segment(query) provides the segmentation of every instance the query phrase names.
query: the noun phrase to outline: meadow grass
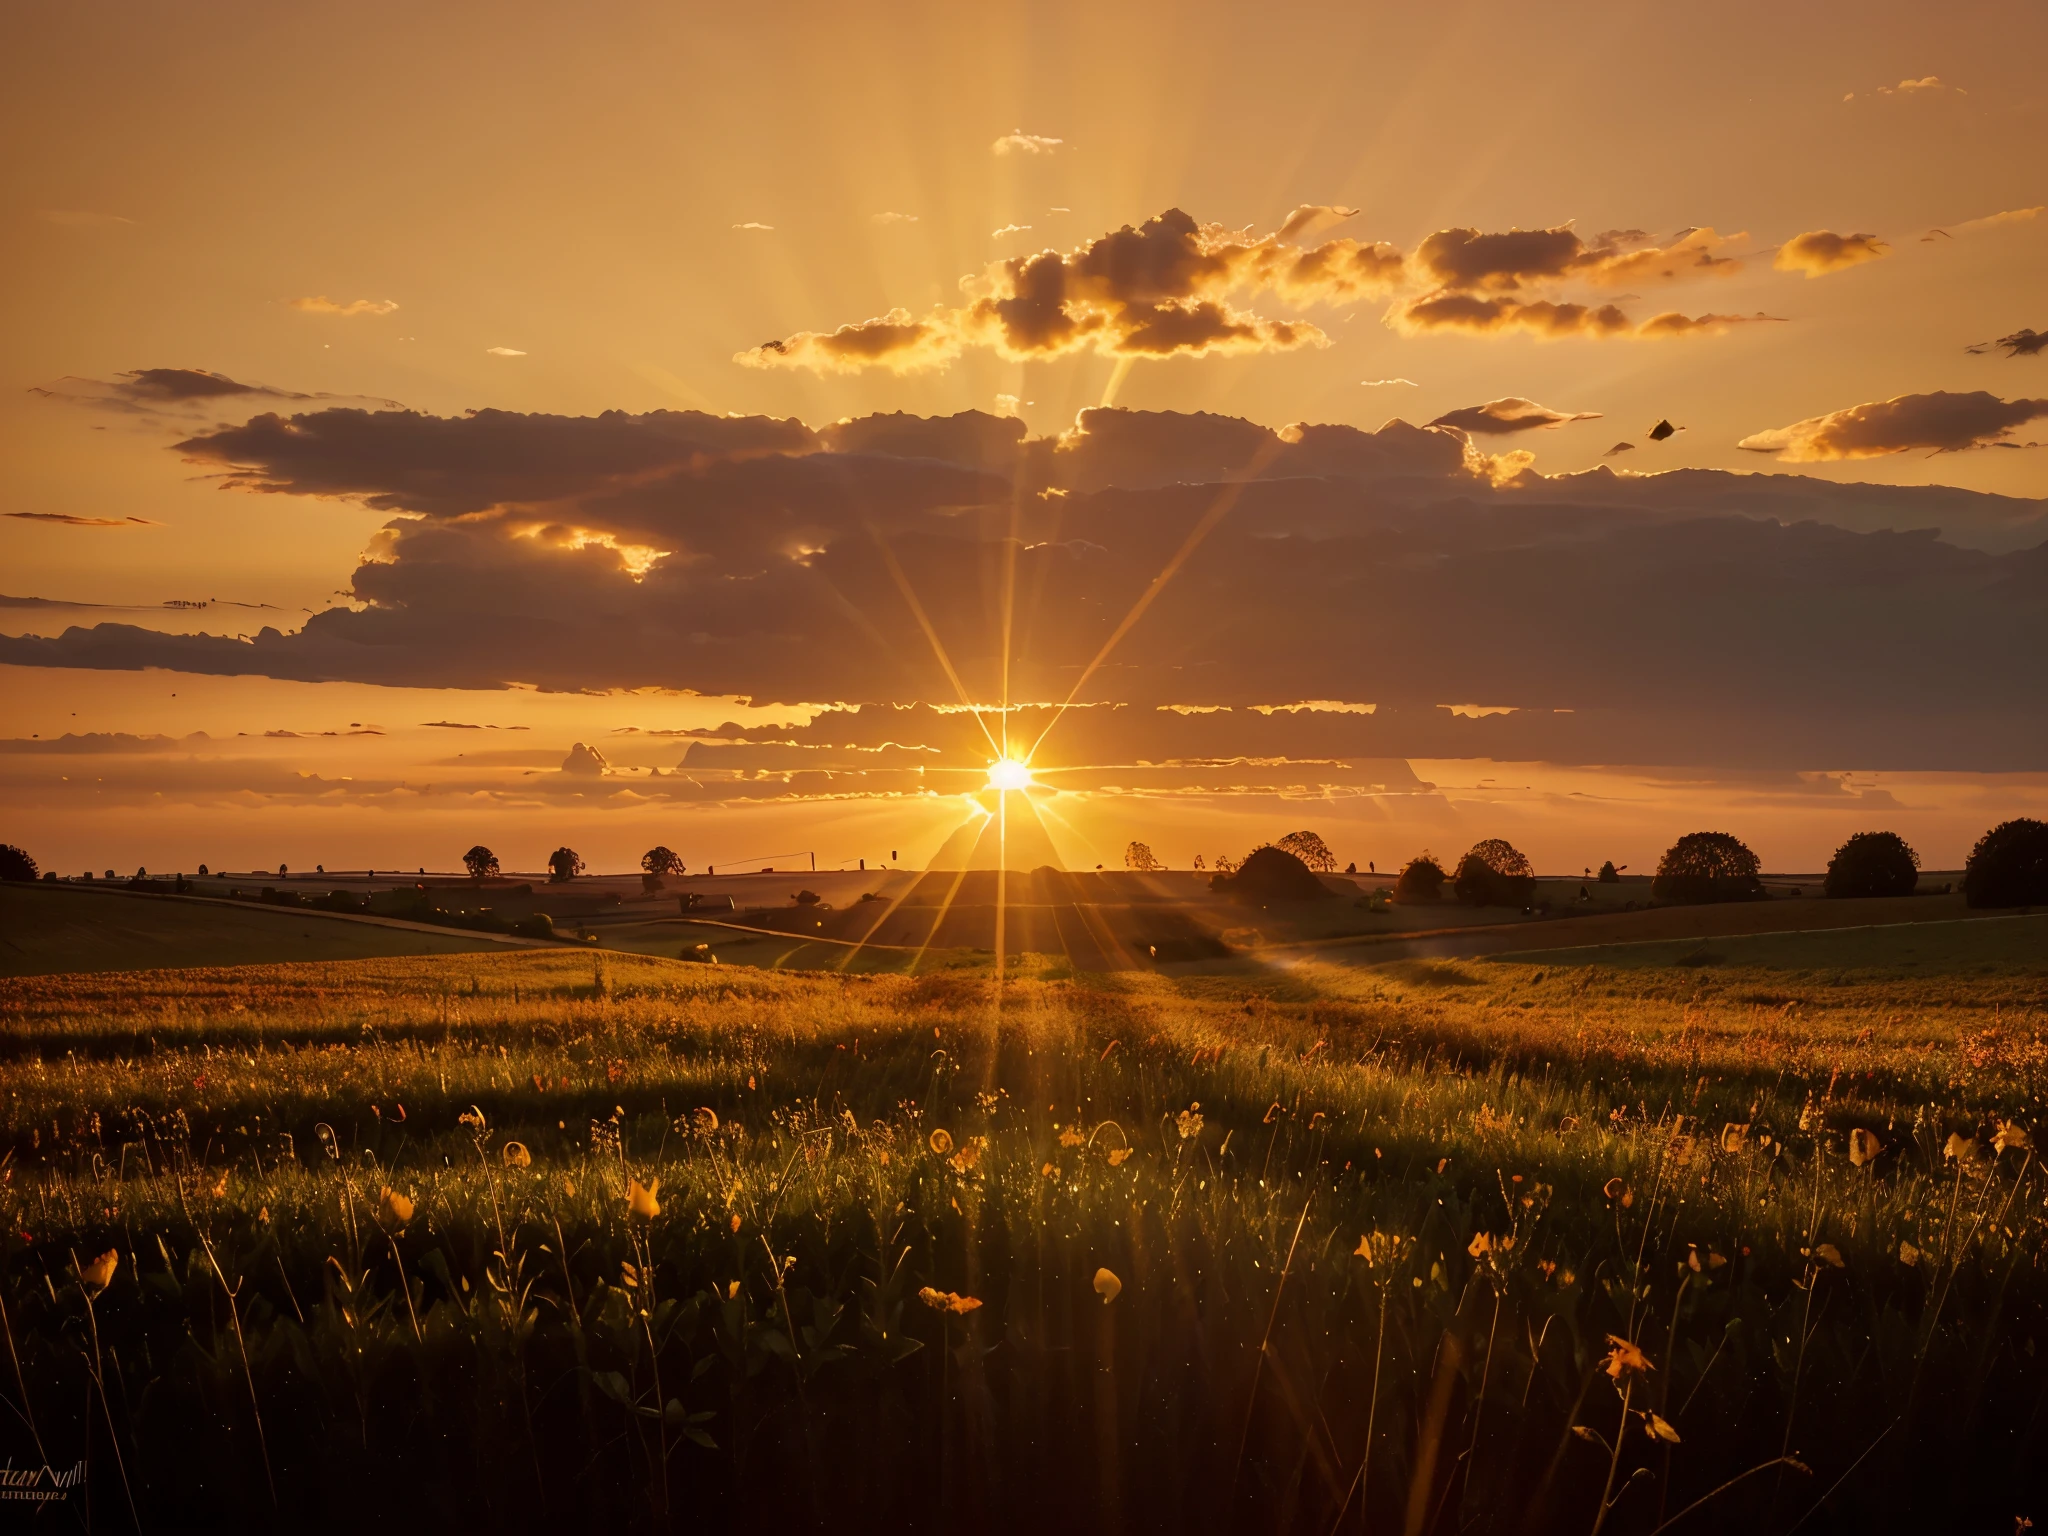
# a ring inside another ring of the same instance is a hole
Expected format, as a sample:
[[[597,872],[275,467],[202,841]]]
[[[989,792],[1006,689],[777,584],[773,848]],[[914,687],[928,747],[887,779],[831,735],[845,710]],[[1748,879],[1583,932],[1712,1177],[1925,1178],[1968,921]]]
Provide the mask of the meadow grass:
[[[595,953],[537,952],[0,981],[6,1444],[16,1463],[89,1461],[93,1517],[111,1526],[346,1529],[421,1516],[523,1529],[686,1529],[739,1517],[807,1528],[1479,1531],[2001,1529],[2038,1509],[2047,1403],[2043,1183],[2029,1144],[2048,1082],[2042,966],[1969,963],[1968,974],[1410,961],[1178,979],[1149,973],[993,985],[986,975],[815,975]]]

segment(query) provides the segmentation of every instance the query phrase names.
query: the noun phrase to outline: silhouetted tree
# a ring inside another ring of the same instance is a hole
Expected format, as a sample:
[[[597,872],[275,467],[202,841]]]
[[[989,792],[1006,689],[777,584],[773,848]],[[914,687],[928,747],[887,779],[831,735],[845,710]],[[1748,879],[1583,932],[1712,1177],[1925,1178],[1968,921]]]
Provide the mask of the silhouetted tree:
[[[1407,863],[1397,878],[1393,892],[1393,901],[1403,904],[1431,903],[1441,900],[1442,888],[1448,877],[1446,872],[1433,856],[1426,851]]]
[[[24,850],[13,844],[0,844],[0,879],[20,881],[37,879],[38,863]]]
[[[1532,867],[1525,856],[1503,839],[1485,839],[1474,845],[1459,861],[1453,886],[1461,903],[1472,906],[1524,906],[1533,897],[1535,882]]]
[[[1760,864],[1755,854],[1737,838],[1727,833],[1698,832],[1682,836],[1661,858],[1651,893],[1656,899],[1689,904],[1758,899],[1765,894],[1759,878]]]
[[[1127,847],[1124,859],[1127,868],[1143,872],[1157,871],[1164,867],[1147,844],[1137,841],[1131,841]]]
[[[1598,883],[1620,883],[1620,869],[1611,861],[1604,862],[1599,871],[1597,877]]]
[[[1239,867],[1241,861],[1227,854],[1219,854],[1215,856],[1213,869],[1220,874],[1229,874],[1235,872]]]
[[[500,873],[500,861],[491,849],[480,844],[474,846],[463,855],[463,863],[471,878],[479,882]]]
[[[583,873],[586,867],[584,861],[573,849],[563,845],[549,855],[547,862],[550,873],[550,883],[564,883]]]
[[[1979,839],[1966,864],[1963,889],[1970,907],[2004,907],[2048,904],[2048,823],[2028,818],[2018,818],[1996,825]]]
[[[1896,833],[1884,831],[1854,834],[1839,847],[1827,867],[1823,888],[1825,897],[1838,898],[1910,895],[1916,888],[1920,861],[1916,852]]]
[[[681,875],[684,871],[684,863],[677,854],[664,845],[657,845],[646,852],[640,861],[642,870],[647,874],[659,877],[674,874]]]
[[[1297,857],[1312,871],[1319,873],[1330,873],[1336,870],[1336,859],[1321,837],[1312,831],[1303,830],[1291,833],[1280,839],[1275,846]]]
[[[1206,868],[1204,857],[1198,853],[1193,858],[1192,868],[1196,871],[1202,871]]]

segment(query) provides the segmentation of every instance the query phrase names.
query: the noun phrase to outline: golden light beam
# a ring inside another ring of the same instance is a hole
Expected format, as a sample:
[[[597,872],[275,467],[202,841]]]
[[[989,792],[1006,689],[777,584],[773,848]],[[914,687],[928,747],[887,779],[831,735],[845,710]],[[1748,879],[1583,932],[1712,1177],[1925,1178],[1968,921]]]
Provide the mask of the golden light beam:
[[[999,758],[1006,756],[983,720],[981,710],[970,697],[943,646],[930,620],[880,531],[870,524],[869,531],[902,595],[922,629],[948,679],[955,688],[960,704],[972,713],[991,749]]]
[[[1032,746],[1025,760],[1029,762],[1093,675],[1209,533],[1234,506],[1248,483],[1279,450],[1278,437],[1265,442],[1244,471],[1244,477],[1220,487],[1215,501],[1096,654]]]

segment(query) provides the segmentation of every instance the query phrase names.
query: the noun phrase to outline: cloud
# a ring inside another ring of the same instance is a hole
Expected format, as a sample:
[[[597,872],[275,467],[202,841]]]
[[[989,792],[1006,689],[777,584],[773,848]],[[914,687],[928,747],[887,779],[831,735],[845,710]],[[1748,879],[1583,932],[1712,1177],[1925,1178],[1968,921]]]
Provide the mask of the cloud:
[[[1994,341],[1980,344],[1964,349],[1972,353],[1983,353],[1995,348],[2003,348],[2009,357],[2031,356],[2038,355],[2048,348],[2048,332],[2036,332],[2028,327],[1999,338]]]
[[[1858,405],[1746,437],[1737,446],[1750,451],[1772,453],[1786,462],[1824,462],[1861,459],[1921,449],[1937,453],[1983,448],[2024,446],[2009,441],[2012,430],[2048,413],[2048,399],[2004,400],[1986,391],[1959,393],[1936,391]]]
[[[1541,428],[1553,428],[1571,422],[1600,418],[1601,412],[1566,413],[1554,410],[1522,397],[1505,397],[1478,405],[1448,412],[1428,424],[1434,427],[1446,427],[1481,435],[1501,435]]]
[[[892,225],[906,223],[915,223],[919,221],[919,215],[884,210],[871,216],[871,222],[877,225]]]
[[[1363,387],[1372,388],[1395,386],[1420,387],[1414,381],[1406,378],[1395,377],[1360,381]]]
[[[1275,235],[1276,240],[1286,242],[1297,241],[1309,234],[1315,233],[1356,216],[1360,210],[1336,205],[1300,204],[1295,207],[1282,222]]]
[[[201,368],[147,368],[124,372],[109,380],[66,378],[52,386],[32,388],[31,392],[53,400],[123,413],[187,418],[200,410],[214,410],[233,400],[251,404],[264,400],[309,400],[317,397],[262,385],[247,383]]]
[[[484,349],[488,355],[511,358],[516,357],[523,357],[529,354],[525,351],[502,346],[494,346]]]
[[[347,317],[389,315],[400,307],[395,301],[383,300],[356,299],[345,304],[338,303],[323,295],[297,298],[289,302],[291,307],[302,312]]]
[[[134,225],[136,220],[115,214],[87,210],[65,209],[47,209],[39,211],[39,217],[47,222],[60,227],[81,228],[105,228]]]
[[[1889,97],[1907,98],[1940,96],[1944,94],[1965,95],[1970,94],[1962,88],[1948,85],[1935,75],[1914,79],[1905,79],[1892,86],[1880,86],[1869,94],[1878,98]],[[1844,103],[1857,100],[1857,93],[1849,92],[1843,98]]]
[[[1809,279],[1825,275],[1883,257],[1889,252],[1886,242],[1871,234],[1844,235],[1828,230],[1814,230],[1797,235],[1780,247],[1773,260],[1773,266],[1780,271],[1799,272]]]
[[[81,527],[110,528],[123,528],[133,526],[158,527],[164,525],[159,522],[135,516],[116,518],[94,517],[60,513],[16,511],[3,514],[10,518]]]
[[[1635,450],[1636,445],[1628,441],[1622,441],[1614,444],[1602,457],[1613,457],[1622,453]]]
[[[995,139],[991,147],[994,154],[1004,156],[1014,153],[1028,155],[1050,155],[1065,142],[1060,138],[1028,134],[1019,129]]]
[[[1421,273],[1447,292],[1513,293],[1538,284],[1576,278],[1607,287],[1703,275],[1731,275],[1740,268],[1740,259],[1724,253],[1747,235],[1720,236],[1711,228],[1686,229],[1659,246],[1639,230],[1609,231],[1588,244],[1568,224],[1542,229],[1485,233],[1470,227],[1444,229],[1427,236],[1416,251],[1415,265]]]
[[[1022,224],[1010,223],[991,231],[991,238],[999,239],[1015,233],[1029,232],[1033,227],[1028,224]]]
[[[971,718],[883,707],[1001,690],[1001,570],[1015,569],[1013,698],[1059,701],[1081,680],[1085,721],[1152,720],[1160,706],[1201,706],[1207,726],[1061,725],[1045,762],[1128,764],[1111,783],[1160,784],[1164,756],[1206,758],[1202,783],[1363,784],[1372,777],[1352,757],[1442,753],[1593,761],[1890,762],[1902,755],[2048,767],[2048,606],[2048,504],[1938,488],[1833,483],[1789,473],[1535,474],[1524,455],[1487,456],[1449,427],[1267,426],[1226,416],[1090,409],[1070,430],[1036,438],[1014,417],[877,415],[827,425],[681,411],[572,417],[489,411],[454,417],[333,407],[202,431],[178,450],[238,488],[282,496],[270,518],[320,517],[319,498],[346,496],[394,515],[354,575],[350,604],[243,639],[39,614],[49,632],[0,640],[0,664],[177,670],[427,686],[685,690],[761,700],[862,702],[802,736],[803,754],[748,758],[746,778],[689,758],[669,794],[709,798],[925,791],[937,782],[841,747],[936,743],[972,767]],[[1377,704],[1373,716],[1303,712],[1285,731],[1245,712],[1307,698]],[[1600,647],[1558,613],[1595,612],[1631,644]],[[1155,595],[1101,667],[1089,671],[1106,636],[1149,590]],[[1514,706],[1515,714],[1450,721],[1445,700]],[[607,794],[641,779],[615,771],[591,780]],[[1934,537],[1937,523],[1981,539],[1986,549]],[[1916,623],[1895,623],[1899,592],[1913,592]]]
[[[1399,305],[1388,318],[1396,328],[1410,334],[1439,330],[1458,330],[1477,334],[1523,332],[1551,338],[1578,335],[1602,337],[1633,334],[1636,326],[1616,305],[1590,306],[1541,300],[1530,302],[1504,297],[1488,297],[1454,292],[1436,294]]]
[[[1957,234],[1977,233],[1997,228],[2034,222],[2048,209],[2048,205],[2036,205],[2028,207],[2003,211],[1960,223],[1951,227],[1950,232]]]
[[[150,368],[125,372],[118,377],[124,382],[116,386],[135,398],[162,401],[187,401],[256,394],[281,395],[287,393],[262,386],[245,384],[223,375],[200,369],[174,368]]]
[[[769,224],[757,221],[747,221],[732,224],[731,229],[738,230],[772,232],[775,227]]]

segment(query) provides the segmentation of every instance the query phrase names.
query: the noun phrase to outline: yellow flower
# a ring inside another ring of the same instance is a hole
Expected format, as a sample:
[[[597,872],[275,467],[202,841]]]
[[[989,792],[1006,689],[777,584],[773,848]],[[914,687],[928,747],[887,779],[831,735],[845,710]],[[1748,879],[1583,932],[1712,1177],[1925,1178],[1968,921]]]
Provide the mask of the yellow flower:
[[[380,1191],[377,1214],[377,1221],[386,1231],[395,1233],[409,1224],[415,1214],[415,1204],[411,1199],[385,1185]]]
[[[1611,1347],[1605,1362],[1605,1368],[1609,1376],[1619,1381],[1626,1375],[1647,1373],[1654,1369],[1644,1353],[1632,1342],[1615,1335],[1609,1334],[1607,1340]]]
[[[1093,1290],[1102,1297],[1105,1306],[1116,1300],[1122,1289],[1122,1281],[1108,1268],[1104,1267],[1097,1270],[1093,1280]]]
[[[1898,1257],[1901,1263],[1909,1267],[1916,1267],[1921,1257],[1921,1251],[1910,1242],[1902,1241],[1898,1251]]]
[[[1674,1444],[1680,1443],[1680,1436],[1672,1425],[1655,1412],[1650,1412],[1646,1417],[1644,1428],[1647,1436]]]
[[[1957,1133],[1952,1133],[1947,1140],[1944,1149],[1945,1160],[1967,1163],[1974,1161],[1977,1155],[1977,1141],[1973,1138],[1967,1138]]]
[[[1720,1137],[1720,1144],[1723,1151],[1732,1154],[1740,1151],[1746,1142],[1750,1129],[1750,1124],[1730,1122],[1724,1125]]]
[[[2008,1150],[2032,1151],[2031,1140],[2028,1132],[2017,1124],[2008,1121],[2001,1123],[1994,1140],[1994,1147],[2001,1153]]]
[[[1061,1129],[1058,1140],[1061,1147],[1068,1148],[1080,1146],[1086,1139],[1076,1126],[1068,1126]]]
[[[962,1144],[950,1160],[951,1165],[956,1171],[964,1174],[971,1171],[977,1167],[987,1143],[985,1137],[972,1137]]]
[[[979,1299],[950,1292],[943,1292],[927,1285],[918,1292],[919,1298],[927,1307],[954,1315],[963,1315],[979,1308],[984,1304]]]
[[[1479,1232],[1474,1235],[1468,1247],[1468,1254],[1475,1259],[1481,1258],[1493,1249],[1493,1240],[1489,1233]]]
[[[948,1131],[942,1128],[935,1128],[930,1134],[928,1140],[932,1152],[942,1157],[951,1153],[954,1146],[953,1139]]]
[[[1121,1166],[1131,1155],[1132,1148],[1124,1147],[1110,1150],[1107,1154],[1107,1159],[1111,1167]]]
[[[82,1265],[78,1271],[79,1282],[88,1297],[95,1297],[107,1288],[115,1275],[119,1261],[118,1250],[111,1249]]]
[[[529,1151],[523,1143],[516,1141],[508,1141],[501,1147],[501,1159],[506,1168],[524,1168],[531,1165],[532,1159]]]
[[[629,1178],[627,1201],[630,1215],[651,1220],[659,1216],[661,1208],[657,1198],[660,1179],[651,1179],[644,1185],[638,1178]]]
[[[1861,1167],[1875,1159],[1883,1149],[1883,1143],[1874,1133],[1862,1128],[1851,1129],[1848,1140],[1848,1155],[1853,1166]]]
[[[719,1128],[719,1118],[714,1109],[707,1106],[702,1106],[695,1110],[691,1116],[695,1129],[701,1134],[707,1136],[715,1133]]]
[[[1190,1110],[1180,1112],[1177,1116],[1177,1128],[1181,1139],[1192,1139],[1200,1135],[1205,1119],[1199,1112],[1199,1102],[1190,1105]]]

